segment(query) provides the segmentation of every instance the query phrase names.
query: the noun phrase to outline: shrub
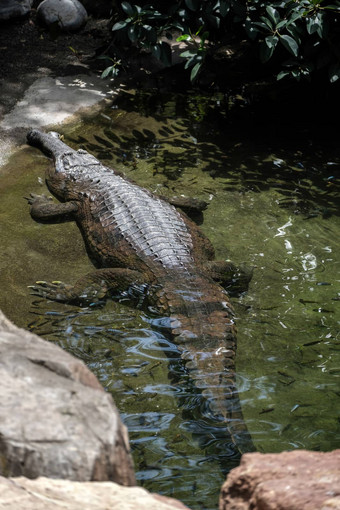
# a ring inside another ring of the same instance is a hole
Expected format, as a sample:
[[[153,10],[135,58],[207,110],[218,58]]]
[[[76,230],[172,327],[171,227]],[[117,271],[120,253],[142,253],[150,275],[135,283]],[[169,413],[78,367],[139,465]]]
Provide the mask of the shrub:
[[[191,69],[191,81],[196,80],[203,68],[208,54],[213,52],[216,46],[229,39],[240,40],[246,36],[257,47],[260,60],[263,64],[275,59],[280,67],[277,78],[293,77],[297,80],[304,78],[310,79],[313,73],[327,71],[330,82],[336,82],[340,76],[340,0],[296,0],[265,2],[258,0],[178,0],[170,3],[159,1],[152,4],[143,2],[139,5],[122,1],[120,16],[112,26],[114,43],[135,45],[150,52],[166,65],[171,65],[171,50],[169,44],[160,38],[171,40],[174,29],[180,32],[177,40],[191,42],[190,48],[181,55],[186,60],[185,67]]]

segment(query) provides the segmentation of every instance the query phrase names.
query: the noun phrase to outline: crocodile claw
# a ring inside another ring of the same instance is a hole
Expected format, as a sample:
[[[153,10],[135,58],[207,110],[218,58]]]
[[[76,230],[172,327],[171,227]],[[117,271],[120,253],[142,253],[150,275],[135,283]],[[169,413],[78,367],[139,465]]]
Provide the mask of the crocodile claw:
[[[31,294],[42,298],[49,299],[56,301],[64,301],[68,298],[67,291],[67,286],[61,282],[55,281],[51,283],[44,281],[37,281],[35,285],[28,286],[28,288],[32,290]]]
[[[51,196],[48,196],[44,194],[39,195],[39,194],[32,193],[31,192],[29,197],[24,197],[28,202],[29,205],[32,205],[37,202],[49,202],[53,200]]]

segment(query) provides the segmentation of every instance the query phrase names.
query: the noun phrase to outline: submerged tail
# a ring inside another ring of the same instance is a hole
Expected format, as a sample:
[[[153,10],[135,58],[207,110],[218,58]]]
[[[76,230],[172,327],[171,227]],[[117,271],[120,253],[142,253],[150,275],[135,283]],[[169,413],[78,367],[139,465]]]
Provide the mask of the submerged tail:
[[[207,402],[211,415],[220,422],[224,422],[232,442],[240,453],[256,450],[243,417],[240,400],[236,384],[235,362],[236,352],[236,327],[233,319],[234,314],[226,293],[219,285],[204,276],[191,275],[182,280],[173,280],[162,285],[162,290],[158,292],[158,298],[162,303],[166,303],[167,310],[163,307],[162,314],[170,316],[172,333],[180,351],[191,378]]]

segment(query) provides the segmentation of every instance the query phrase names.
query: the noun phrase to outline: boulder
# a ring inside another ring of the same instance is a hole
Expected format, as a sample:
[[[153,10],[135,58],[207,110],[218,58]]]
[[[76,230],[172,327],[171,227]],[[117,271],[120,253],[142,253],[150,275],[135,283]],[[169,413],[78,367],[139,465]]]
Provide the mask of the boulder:
[[[298,450],[276,454],[266,454],[254,453],[246,454],[242,457],[240,466],[230,472],[222,488],[220,497],[219,510],[333,510],[340,509],[340,449],[327,453]]]
[[[87,11],[87,12],[97,18],[104,17],[109,17],[118,10],[118,4],[120,7],[120,3],[116,0],[80,0],[83,5]]]
[[[16,510],[20,509],[31,510],[53,510],[57,509],[80,510],[189,510],[185,505],[174,499],[152,494],[139,487],[123,487],[111,482],[74,482],[66,480],[55,480],[44,478],[39,478],[35,480],[29,480],[23,477],[7,479],[0,476],[0,508],[6,508],[6,510]]]
[[[23,476],[34,478],[39,476],[84,481],[101,481],[112,480],[123,485],[135,485],[135,480],[132,459],[130,453],[127,429],[122,423],[110,394],[105,392],[96,378],[81,361],[77,360],[57,346],[15,326],[0,313],[0,474],[6,476]]]
[[[30,12],[34,0],[1,0],[0,5],[0,20],[9,20],[7,19],[23,16]]]
[[[87,19],[87,13],[83,5],[77,0],[45,0],[38,6],[37,13],[38,19],[44,24],[48,26],[56,23],[61,31],[75,31],[85,24]]]

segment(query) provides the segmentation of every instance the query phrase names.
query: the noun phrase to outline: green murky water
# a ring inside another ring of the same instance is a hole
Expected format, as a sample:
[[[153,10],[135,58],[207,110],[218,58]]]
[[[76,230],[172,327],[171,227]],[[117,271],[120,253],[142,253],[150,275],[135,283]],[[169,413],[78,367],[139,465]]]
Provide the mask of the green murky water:
[[[126,93],[114,107],[65,131],[66,141],[72,146],[86,148],[105,163],[115,167],[140,184],[162,195],[188,194],[210,201],[201,227],[214,244],[218,258],[227,258],[254,266],[254,275],[248,291],[232,300],[237,313],[238,333],[237,373],[244,415],[258,451],[271,452],[300,448],[326,451],[340,446],[339,240],[340,228],[337,206],[339,195],[335,178],[340,166],[340,149],[325,125],[315,135],[308,126],[250,125],[230,122],[221,97],[171,96]],[[30,296],[26,286],[42,279],[72,282],[92,268],[76,226],[72,223],[49,225],[32,222],[23,195],[46,192],[43,177],[47,161],[36,149],[27,148],[14,156],[1,175],[0,186],[1,250],[0,254],[1,286],[0,306],[13,321],[55,342],[86,362],[113,396],[129,429],[139,482],[149,489],[177,497],[193,508],[215,509],[224,472],[238,464],[238,457],[222,435],[218,426],[199,414],[200,399],[192,390],[181,365],[166,356],[176,351],[176,346],[151,328],[148,318],[122,301],[118,303],[109,302],[101,309],[84,309],[43,301]]]

